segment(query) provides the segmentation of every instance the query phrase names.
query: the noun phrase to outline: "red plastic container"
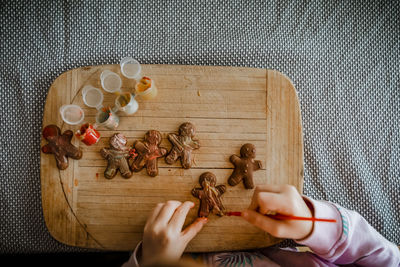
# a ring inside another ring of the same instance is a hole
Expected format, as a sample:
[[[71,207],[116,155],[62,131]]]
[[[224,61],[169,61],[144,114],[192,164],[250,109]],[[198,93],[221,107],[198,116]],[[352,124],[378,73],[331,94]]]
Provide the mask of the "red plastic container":
[[[81,126],[80,131],[79,129],[76,133],[76,137],[80,140],[85,144],[89,146],[97,143],[98,142],[100,138],[100,134],[91,124],[87,123]]]

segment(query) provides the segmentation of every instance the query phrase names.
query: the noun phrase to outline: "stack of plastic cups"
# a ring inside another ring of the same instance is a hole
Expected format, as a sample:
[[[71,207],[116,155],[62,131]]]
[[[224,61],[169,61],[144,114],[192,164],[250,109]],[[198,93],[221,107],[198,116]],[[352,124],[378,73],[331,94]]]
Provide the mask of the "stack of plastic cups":
[[[90,85],[86,86],[82,89],[82,98],[86,106],[97,109],[98,111],[96,115],[96,122],[93,126],[89,123],[83,124],[77,132],[76,135],[81,141],[88,145],[91,145],[98,142],[100,135],[96,129],[100,127],[103,127],[110,130],[117,130],[120,120],[116,112],[123,112],[127,115],[135,113],[138,109],[138,103],[135,98],[135,94],[127,92],[121,93],[122,80],[118,74],[109,70],[105,70],[100,74],[101,86],[107,92],[117,94],[114,107],[103,107],[102,103],[103,103],[104,96],[101,90]],[[63,105],[59,111],[64,122],[71,125],[79,125],[84,119],[84,110],[78,105],[71,104],[69,105]],[[141,68],[139,62],[131,58],[126,58],[121,61],[121,69],[124,76],[131,79],[139,79],[141,74]],[[149,94],[145,91],[143,95]]]
[[[60,109],[60,113],[62,118],[65,123],[72,125],[76,125],[81,123],[84,119],[84,111],[80,106],[76,105],[63,105]],[[77,138],[87,145],[91,145],[96,143],[100,140],[100,135],[93,125],[89,123],[84,123],[76,133]],[[95,107],[99,105],[98,103],[102,103],[103,99],[103,95],[99,89],[92,87],[88,86],[88,87],[83,88],[82,92],[83,96],[83,100],[86,105],[90,107]]]
[[[98,111],[96,115],[96,122],[93,128],[103,127],[110,130],[114,130],[118,127],[119,123],[119,118],[111,108],[106,106],[104,109],[102,104],[104,97],[102,92],[98,88],[88,85],[83,88],[82,93],[82,97],[84,102],[87,106],[92,108],[96,108]],[[103,85],[103,79],[102,82]]]
[[[106,70],[102,72],[100,77],[102,86],[104,90],[110,93],[114,93],[119,96],[115,99],[115,106],[111,111],[115,113],[121,111],[128,115],[135,113],[138,109],[138,104],[136,100],[135,101],[135,96],[128,92],[124,93],[121,93],[121,88],[122,82],[120,76],[116,73],[109,70]]]
[[[129,79],[133,79],[136,80],[135,90],[135,94],[143,99],[148,100],[152,99],[157,96],[157,88],[154,83],[152,79],[148,77],[141,77],[141,67],[138,61],[130,57],[126,57],[120,61],[121,71],[122,74]]]

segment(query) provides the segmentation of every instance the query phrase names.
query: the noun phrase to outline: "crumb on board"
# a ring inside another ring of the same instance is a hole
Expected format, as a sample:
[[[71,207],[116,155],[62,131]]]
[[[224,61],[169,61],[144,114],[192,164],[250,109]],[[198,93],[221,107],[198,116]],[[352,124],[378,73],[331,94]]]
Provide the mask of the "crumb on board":
[[[197,91],[198,96],[201,96],[200,90]]]

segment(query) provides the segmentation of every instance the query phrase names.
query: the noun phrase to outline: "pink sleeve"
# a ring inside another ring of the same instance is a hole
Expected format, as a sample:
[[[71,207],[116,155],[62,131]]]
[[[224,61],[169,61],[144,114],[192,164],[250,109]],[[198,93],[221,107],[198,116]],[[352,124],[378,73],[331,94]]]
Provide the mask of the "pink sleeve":
[[[345,209],[333,203],[322,201],[318,201],[304,197],[313,206],[315,218],[332,218],[337,220],[337,223],[315,222],[313,231],[311,235],[305,239],[301,240],[296,240],[297,243],[307,245],[318,256],[332,263],[339,264],[348,264],[355,263],[362,266],[400,266],[400,253],[398,248],[392,243],[387,240],[381,235],[357,212]]]
[[[135,249],[130,257],[128,261],[123,264],[122,267],[140,267],[138,259],[139,259],[139,254],[141,249],[142,243],[142,241],[140,241],[137,245]]]

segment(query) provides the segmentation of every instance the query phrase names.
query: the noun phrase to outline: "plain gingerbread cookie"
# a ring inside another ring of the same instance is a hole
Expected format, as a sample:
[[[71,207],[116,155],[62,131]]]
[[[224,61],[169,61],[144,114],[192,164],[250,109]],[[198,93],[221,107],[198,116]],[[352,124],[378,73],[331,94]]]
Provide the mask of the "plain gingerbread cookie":
[[[247,143],[242,146],[240,150],[240,157],[233,155],[230,157],[230,161],[234,164],[235,168],[232,174],[228,180],[229,185],[234,186],[239,184],[242,180],[246,189],[254,189],[253,172],[258,170],[262,168],[262,163],[258,160],[254,160],[256,155],[256,149],[253,144]]]

